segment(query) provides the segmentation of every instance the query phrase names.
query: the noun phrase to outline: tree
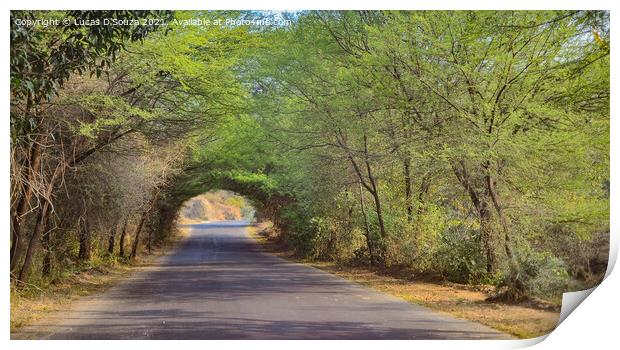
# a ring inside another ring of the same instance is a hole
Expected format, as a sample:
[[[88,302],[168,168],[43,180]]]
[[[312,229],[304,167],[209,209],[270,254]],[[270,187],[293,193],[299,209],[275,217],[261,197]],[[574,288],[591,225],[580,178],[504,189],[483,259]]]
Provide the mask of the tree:
[[[104,68],[112,62],[127,40],[140,40],[155,28],[146,24],[132,27],[103,25],[89,26],[85,32],[80,25],[68,25],[61,30],[54,28],[43,30],[36,26],[21,26],[14,20],[20,18],[34,18],[38,12],[26,11],[11,11],[11,101],[12,171],[11,260],[11,273],[15,272],[21,260],[24,248],[23,224],[33,197],[50,201],[51,190],[43,190],[42,187],[53,188],[57,172],[63,173],[65,164],[61,161],[52,173],[47,174],[41,170],[42,145],[48,141],[51,131],[45,129],[46,125],[41,111],[42,103],[51,100],[62,85],[75,73],[81,74],[88,71],[100,76]],[[154,16],[165,16],[165,12],[135,11],[68,11],[65,15],[77,21],[107,18],[126,19]],[[45,221],[49,205],[43,205],[39,211],[40,221]],[[44,186],[38,185],[42,179],[50,179]],[[33,243],[39,239],[36,231],[32,237],[37,237]]]

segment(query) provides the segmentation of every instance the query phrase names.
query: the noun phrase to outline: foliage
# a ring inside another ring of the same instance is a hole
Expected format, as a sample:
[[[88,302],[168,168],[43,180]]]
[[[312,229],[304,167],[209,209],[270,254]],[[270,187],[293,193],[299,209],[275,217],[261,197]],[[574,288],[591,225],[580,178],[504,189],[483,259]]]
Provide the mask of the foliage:
[[[69,27],[65,30],[11,27],[12,138],[25,140],[25,146],[13,145],[12,198],[13,219],[32,231],[38,221],[19,202],[53,201],[59,221],[65,220],[58,234],[58,260],[79,254],[83,218],[88,218],[99,244],[124,225],[110,226],[109,219],[122,214],[131,223],[135,243],[144,223],[149,236],[164,237],[173,229],[177,213],[187,199],[211,190],[224,189],[244,195],[256,208],[258,218],[271,220],[281,235],[301,256],[385,267],[404,266],[420,273],[438,274],[454,282],[494,284],[516,300],[530,295],[556,299],[560,291],[594,284],[605,271],[598,252],[605,247],[609,229],[609,12],[595,11],[306,11],[290,15],[293,25],[269,28],[169,25],[166,31],[141,26],[118,29]],[[90,11],[64,13],[76,18],[99,16],[192,19],[194,11],[164,12]],[[69,164],[68,200],[60,200],[62,188],[53,175],[56,164]],[[262,17],[270,13],[209,11],[200,16]],[[40,173],[30,171],[36,144],[46,144]],[[40,177],[44,186],[28,189],[29,180]],[[38,12],[12,12],[12,16],[38,16]],[[59,237],[75,237],[68,245]]]

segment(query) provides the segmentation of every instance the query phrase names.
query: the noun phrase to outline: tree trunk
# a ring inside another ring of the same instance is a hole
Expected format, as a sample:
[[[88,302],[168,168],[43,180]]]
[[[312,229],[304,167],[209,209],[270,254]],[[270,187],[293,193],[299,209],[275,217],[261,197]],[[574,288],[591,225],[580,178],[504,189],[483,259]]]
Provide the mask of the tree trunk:
[[[46,222],[45,232],[42,238],[42,244],[45,251],[42,267],[42,274],[45,276],[49,276],[51,272],[52,268],[52,259],[51,236],[53,230],[52,226],[52,215],[47,215],[48,218]]]
[[[158,238],[162,239],[166,237],[171,234],[173,230],[172,230],[176,212],[169,207],[164,207],[159,209],[159,220],[158,218],[159,223],[157,228],[158,230]]]
[[[114,252],[114,248],[116,236],[117,231],[118,221],[114,223],[110,231],[110,234],[108,242],[108,254],[112,255]]]
[[[385,225],[384,222],[382,209],[380,200],[379,195],[377,192],[370,193],[373,197],[375,205],[375,209],[377,216],[380,232],[380,234],[382,238],[386,238],[387,237],[387,233],[385,229]]]
[[[151,254],[152,252],[152,241],[153,225],[148,225],[150,226],[148,229],[148,238],[147,245],[148,253]]]
[[[33,232],[29,241],[28,247],[26,251],[26,255],[19,274],[18,279],[19,284],[23,286],[27,283],[32,264],[33,258],[38,247],[41,234],[47,218],[50,202],[57,177],[64,171],[64,165],[60,164],[56,166],[56,167],[47,186],[44,197],[44,201],[39,210],[37,218]]]
[[[422,221],[422,217],[425,212],[426,208],[426,202],[425,204],[426,199],[430,186],[430,176],[428,172],[427,174],[423,175],[419,189],[417,200],[416,220],[414,230],[415,239],[417,240],[420,236],[422,232],[422,228],[421,225]]]
[[[371,267],[375,262],[375,258],[373,252],[373,246],[372,239],[370,235],[370,227],[365,209],[365,203],[363,194],[363,190],[361,182],[359,182],[360,206],[363,218],[365,231],[365,235],[367,246],[369,253],[369,260]]]
[[[23,265],[19,275],[18,280],[19,284],[24,285],[26,284],[28,279],[31,268],[34,255],[39,243],[39,239],[46,219],[47,213],[49,206],[49,202],[45,201],[39,211],[37,219],[26,253]]]
[[[387,235],[385,228],[378,189],[377,182],[373,175],[369,158],[367,137],[365,132],[363,136],[364,146],[364,160],[368,181],[366,179],[353,154],[346,144],[345,136],[339,130],[336,134],[337,141],[342,148],[346,150],[350,161],[361,185],[363,185],[373,197],[375,205],[375,210],[377,215],[381,239],[385,239]]]
[[[159,194],[159,189],[156,189],[156,191],[153,195],[146,209],[143,211],[134,236],[134,241],[132,245],[132,250],[130,254],[130,259],[134,259],[137,253],[138,246],[139,242],[139,236],[143,226],[150,212],[154,207],[154,206]]]
[[[370,185],[372,189],[370,192],[374,200],[375,208],[375,213],[376,211],[378,221],[381,238],[383,239],[387,238],[387,233],[385,229],[382,209],[376,181],[373,176],[371,170],[370,163],[366,162]]]
[[[129,221],[129,217],[125,218],[120,237],[119,242],[119,255],[120,257],[124,257],[124,251],[125,241],[128,223]]]
[[[500,203],[499,197],[496,190],[496,182],[489,173],[485,178],[488,192],[492,200],[495,209],[497,213],[505,236],[504,245],[505,252],[507,256],[510,260],[514,260],[514,255],[512,251],[511,240],[506,219],[503,213],[503,208]]]
[[[481,202],[482,207],[479,211],[479,217],[483,238],[483,242],[486,254],[487,262],[486,271],[491,274],[495,273],[498,269],[498,261],[494,243],[495,239],[495,235],[493,230],[491,217],[490,212],[488,209],[488,204],[485,202]]]
[[[134,240],[132,244],[132,249],[129,258],[130,260],[134,259],[137,253],[138,246],[139,242],[139,236],[147,216],[151,208],[147,208],[147,209],[143,211],[134,235]]]
[[[424,175],[421,182],[419,191],[418,196],[418,203],[417,214],[418,216],[423,214],[424,212],[424,206],[425,198],[429,191],[430,187],[430,177],[427,173],[426,175]]]
[[[504,235],[504,249],[508,260],[510,272],[509,281],[508,299],[512,301],[518,301],[527,295],[526,287],[521,278],[521,269],[517,260],[512,250],[511,239],[507,222],[503,212],[503,208],[500,202],[496,189],[496,182],[489,172],[490,170],[487,162],[487,176],[485,177],[487,190],[491,198],[501,224]]]
[[[483,243],[486,255],[487,264],[486,269],[488,273],[495,273],[498,269],[499,265],[494,243],[495,239],[495,233],[493,229],[492,216],[487,199],[476,190],[471,182],[470,177],[463,160],[453,165],[453,170],[459,181],[467,192],[476,210],[481,228]]]
[[[25,166],[27,172],[23,192],[20,197],[11,218],[11,237],[12,239],[10,251],[10,269],[12,278],[13,278],[24,251],[24,243],[25,237],[23,237],[22,228],[29,205],[34,192],[32,184],[36,182],[36,174],[40,167],[42,155],[41,142],[44,140],[42,134],[37,136],[32,145],[29,153],[29,157]]]
[[[370,187],[372,188],[371,194],[373,197],[375,204],[375,209],[377,216],[380,232],[381,238],[383,239],[387,238],[387,233],[385,229],[384,221],[383,216],[379,194],[378,190],[377,181],[373,175],[372,170],[369,159],[368,146],[367,137],[365,133],[363,137],[364,143],[364,159],[366,167],[368,179],[370,183]]]
[[[411,168],[411,161],[409,157],[406,157],[404,161],[404,177],[405,195],[407,218],[408,223],[411,223],[413,220],[413,204],[412,199]]]
[[[90,261],[91,236],[90,227],[87,218],[83,218],[82,222],[81,220],[79,239],[79,248],[78,259],[83,262]]]

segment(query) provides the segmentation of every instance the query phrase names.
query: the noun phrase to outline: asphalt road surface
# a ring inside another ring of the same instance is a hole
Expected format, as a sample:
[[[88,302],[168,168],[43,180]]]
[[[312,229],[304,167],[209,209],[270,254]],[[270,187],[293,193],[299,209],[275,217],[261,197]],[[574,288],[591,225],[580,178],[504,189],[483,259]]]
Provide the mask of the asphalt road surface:
[[[70,310],[55,313],[35,324],[19,331],[11,338],[59,339],[507,339],[507,335],[473,322],[464,321],[367,288],[305,265],[293,263],[261,251],[260,246],[247,235],[245,224],[241,222],[219,222],[192,225],[191,234],[170,254],[161,258],[143,271],[138,272],[104,293],[81,299],[73,304]]]

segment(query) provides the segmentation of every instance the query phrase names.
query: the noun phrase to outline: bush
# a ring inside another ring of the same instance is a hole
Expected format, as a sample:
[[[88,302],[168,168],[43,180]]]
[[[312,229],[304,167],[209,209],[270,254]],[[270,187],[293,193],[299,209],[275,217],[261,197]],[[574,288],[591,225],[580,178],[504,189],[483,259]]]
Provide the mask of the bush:
[[[460,225],[456,226],[451,226],[440,235],[437,248],[432,259],[434,269],[452,282],[463,283],[478,283],[487,282],[486,261],[480,239],[480,232],[477,230],[473,230],[465,226]]]
[[[539,253],[535,252],[528,255],[521,264],[522,270],[522,280],[527,289],[528,295],[549,299],[556,299],[561,298],[562,293],[568,289],[571,279],[566,264],[563,260],[548,253]]]
[[[308,217],[300,206],[294,204],[283,208],[280,214],[279,227],[281,229],[288,235],[290,235],[287,240],[295,251],[296,255],[304,257],[314,257],[315,245],[318,231],[316,227],[316,222],[312,225],[310,224],[312,219]]]

